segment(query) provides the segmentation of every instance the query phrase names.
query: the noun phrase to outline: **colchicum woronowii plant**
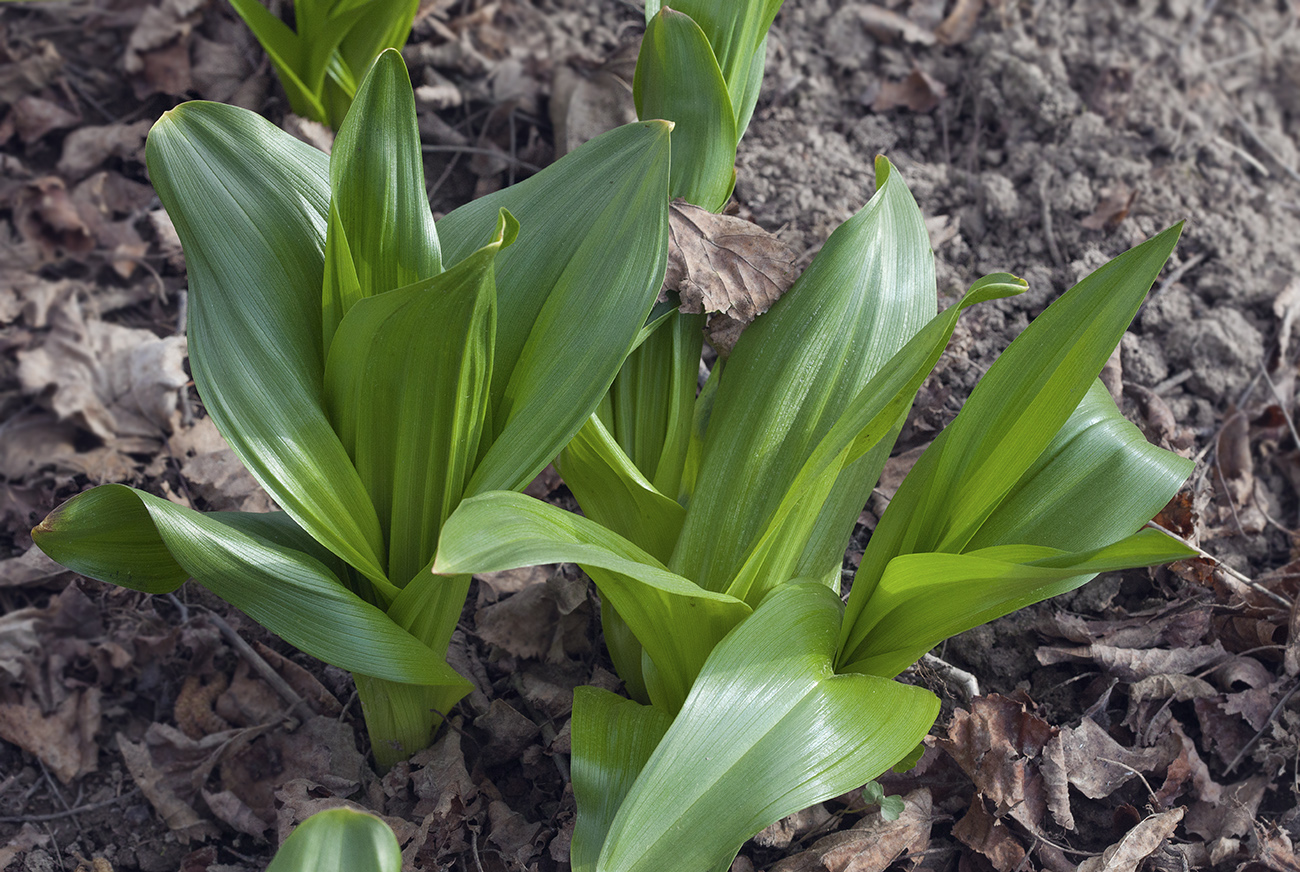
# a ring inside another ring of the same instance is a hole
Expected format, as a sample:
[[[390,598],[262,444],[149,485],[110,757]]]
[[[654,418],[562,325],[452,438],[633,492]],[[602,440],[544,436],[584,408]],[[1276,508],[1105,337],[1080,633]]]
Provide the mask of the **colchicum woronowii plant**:
[[[979,279],[961,301],[938,314],[933,256],[922,215],[894,166],[877,157],[875,196],[833,233],[806,271],[696,388],[703,319],[654,302],[665,274],[670,196],[717,212],[732,194],[736,150],[755,108],[768,31],[781,0],[686,0],[672,10],[651,1],[633,92],[641,121],[604,134],[527,181],[433,221],[424,191],[411,85],[398,54],[385,51],[366,75],[329,158],[244,111],[213,104],[185,104],[162,118],[148,140],[149,171],[184,243],[192,291],[190,341],[195,383],[219,429],[284,512],[202,514],[117,484],[93,489],[61,506],[33,534],[65,566],[142,591],[169,592],[191,576],[303,650],[354,672],[377,760],[387,766],[423,746],[469,685],[444,660],[472,573],[567,561],[583,566],[600,592],[605,644],[630,697],[579,687],[572,708],[573,868],[579,872],[724,872],[747,837],[787,814],[858,787],[910,757],[938,714],[938,698],[894,678],[944,638],[1084,583],[1100,572],[1192,556],[1186,545],[1143,526],[1181,486],[1191,462],[1148,444],[1096,378],[1179,238],[1176,226],[1117,257],[1060,297],[1008,347],[903,482],[873,533],[846,600],[841,595],[841,557],[918,391],[967,307],[1023,292],[1025,283],[1005,273]],[[554,457],[584,517],[517,493]]]

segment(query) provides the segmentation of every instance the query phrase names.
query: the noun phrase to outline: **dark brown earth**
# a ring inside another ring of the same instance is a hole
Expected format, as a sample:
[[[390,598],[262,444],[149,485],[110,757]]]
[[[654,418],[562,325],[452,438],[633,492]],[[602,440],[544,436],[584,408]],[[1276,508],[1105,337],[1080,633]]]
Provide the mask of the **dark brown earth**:
[[[853,566],[901,471],[956,412],[982,371],[1043,306],[1103,261],[1180,219],[1188,224],[1174,257],[1113,360],[1108,384],[1149,439],[1197,460],[1196,474],[1160,520],[1222,561],[1105,576],[1077,592],[953,639],[909,675],[945,698],[931,748],[915,771],[886,780],[887,793],[906,796],[903,818],[890,824],[855,792],[791,818],[744,847],[733,870],[878,870],[899,867],[987,872],[1300,868],[1291,844],[1300,836],[1300,562],[1300,447],[1293,427],[1300,295],[1300,32],[1294,0],[879,0],[788,0],[772,32],[764,90],[739,155],[735,207],[810,259],[830,231],[871,196],[873,155],[885,152],[907,179],[930,224],[943,304],[982,273],[1007,270],[1029,279],[1028,294],[971,311],[925,389],[846,560]],[[414,869],[565,870],[574,801],[566,788],[569,707],[575,684],[617,685],[600,644],[594,599],[572,566],[477,581],[453,646],[453,663],[477,684],[432,748],[379,779],[370,770],[350,677],[295,652],[196,586],[154,599],[71,576],[32,551],[28,529],[63,499],[102,481],[123,481],[202,509],[266,509],[270,505],[210,427],[184,368],[184,262],[142,166],[142,139],[155,118],[184,98],[216,99],[249,107],[322,146],[329,133],[291,118],[262,52],[224,3],[204,0],[88,0],[0,5],[0,812],[0,870],[262,870],[280,837],[309,813],[345,799],[388,816]],[[602,95],[618,94],[616,54],[641,32],[638,6],[614,0],[430,0],[404,53],[417,86],[432,202],[438,213],[526,176],[555,158],[556,123],[611,118]],[[534,493],[565,505],[564,485],[544,476]],[[277,694],[258,669],[285,677],[293,691]],[[977,699],[944,662],[974,676]]]

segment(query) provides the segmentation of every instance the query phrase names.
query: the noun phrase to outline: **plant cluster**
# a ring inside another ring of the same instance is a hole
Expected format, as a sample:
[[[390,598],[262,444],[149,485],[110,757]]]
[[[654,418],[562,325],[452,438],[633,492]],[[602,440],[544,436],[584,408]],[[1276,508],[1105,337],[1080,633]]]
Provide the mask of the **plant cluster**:
[[[939,711],[937,697],[894,678],[944,638],[1087,582],[1099,572],[1178,559],[1194,552],[1144,525],[1181,486],[1191,462],[1148,444],[1096,378],[1179,237],[1175,226],[1111,261],[1060,297],[1010,345],[907,477],[875,529],[845,601],[840,564],[851,533],[915,398],[966,308],[1025,290],[1023,281],[1003,273],[978,280],[959,303],[937,314],[933,258],[921,213],[895,168],[878,157],[875,196],[835,232],[793,287],[745,332],[697,390],[702,318],[655,301],[664,276],[671,196],[717,212],[732,194],[736,150],[757,101],[768,31],[781,0],[686,0],[673,10],[651,3],[633,90],[641,121],[604,134],[523,183],[469,204],[434,223],[425,197],[411,85],[398,53],[386,50],[371,66],[328,158],[248,112],[214,104],[186,104],[166,114],[149,136],[149,171],[184,243],[192,291],[190,338],[194,379],[214,421],[283,512],[202,514],[120,485],[104,485],[64,503],[32,535],[53,558],[85,574],[148,592],[170,592],[191,576],[299,648],[354,673],[378,763],[388,766],[422,747],[469,685],[444,660],[473,573],[557,562],[578,563],[599,589],[605,643],[629,697],[581,687],[574,698],[572,777],[578,812],[571,857],[574,870],[725,870],[746,838],[787,814],[855,788],[911,758]],[[553,457],[584,513],[574,515],[518,493]]]

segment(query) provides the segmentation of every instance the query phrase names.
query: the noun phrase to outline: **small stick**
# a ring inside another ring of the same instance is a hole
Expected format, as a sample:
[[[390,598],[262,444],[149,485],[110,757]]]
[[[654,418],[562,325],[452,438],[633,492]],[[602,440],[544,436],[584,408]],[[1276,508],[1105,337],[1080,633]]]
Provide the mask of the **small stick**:
[[[235,650],[247,660],[256,673],[272,687],[290,707],[289,712],[307,720],[314,714],[307,702],[290,687],[283,677],[270,666],[221,616],[210,610],[205,610],[209,618]]]
[[[1154,520],[1148,522],[1146,526],[1159,531],[1198,552],[1198,556],[1213,562],[1214,568],[1268,597],[1285,608],[1290,609],[1293,604],[1290,600],[1256,582],[1230,566],[1220,561],[1215,557],[1182,537],[1158,524]]]
[[[1300,683],[1293,683],[1292,686],[1273,708],[1264,726],[1243,747],[1225,769],[1225,773],[1231,773],[1244,758],[1247,753],[1263,735],[1273,721],[1295,693],[1300,689]]]
[[[974,675],[951,664],[927,652],[922,658],[921,662],[926,666],[934,670],[940,677],[960,691],[967,702],[981,694],[978,681]]]
[[[71,808],[59,812],[37,815],[25,815],[0,817],[0,823],[11,823],[46,822],[63,819],[82,813],[96,810],[114,805],[139,793],[139,788],[132,788],[131,790],[117,797]]]

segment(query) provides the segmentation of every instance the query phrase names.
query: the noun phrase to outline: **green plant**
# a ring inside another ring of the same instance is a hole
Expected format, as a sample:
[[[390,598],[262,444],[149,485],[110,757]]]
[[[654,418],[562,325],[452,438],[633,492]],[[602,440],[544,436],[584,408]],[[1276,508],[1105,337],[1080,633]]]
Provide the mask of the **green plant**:
[[[667,244],[668,123],[631,124],[602,136],[523,183],[454,211],[434,225],[426,197],[411,85],[398,52],[380,55],[361,87],[328,158],[249,112],[217,104],[189,102],[165,114],[150,134],[147,153],[150,175],[184,245],[190,282],[189,343],[194,381],[211,417],[249,470],[284,510],[269,514],[201,513],[122,485],[103,485],[67,501],[32,532],[37,543],[54,559],[87,575],[151,593],[170,592],[192,577],[298,648],[354,673],[376,759],[385,766],[427,745],[440,718],[470,687],[444,661],[470,577],[437,578],[428,571],[442,524],[463,497],[500,489],[521,489],[550,461],[589,416],[637,339],[663,278]]]
[[[267,868],[267,872],[400,872],[402,861],[400,847],[391,828],[376,816],[346,808],[337,808],[319,812],[308,817],[286,839]]]
[[[607,647],[632,700],[586,687],[574,695],[572,775],[579,812],[572,847],[574,870],[726,869],[746,838],[786,814],[861,785],[908,755],[933,723],[939,700],[891,679],[944,638],[1084,583],[1098,572],[1191,556],[1187,547],[1142,525],[1172,497],[1190,470],[1190,462],[1150,445],[1123,417],[1096,377],[1176,243],[1174,227],[1104,266],[1060,298],[1012,343],[906,479],[873,534],[845,606],[839,601],[841,562],[848,538],[918,391],[967,306],[1022,292],[1025,283],[1006,273],[982,278],[957,305],[936,316],[933,257],[920,211],[893,168],[881,157],[872,202],[835,232],[796,285],[746,332],[696,397],[687,317],[667,318],[625,365],[607,401],[563,452],[559,465],[586,518],[515,494],[485,493],[463,502],[444,527],[433,571],[461,573],[564,561],[581,564],[600,590]],[[729,195],[737,128],[728,124],[731,94],[748,90],[726,74],[725,45],[752,48],[760,4],[700,3],[699,10],[730,22],[712,29],[665,8],[651,18],[637,72],[638,107],[675,120],[672,191],[714,209]]]
[[[258,0],[230,0],[231,4],[252,31],[274,65],[293,112],[337,129],[344,120],[362,79],[375,57],[386,48],[400,49],[408,39],[420,0],[293,0],[294,28],[290,28]]]

